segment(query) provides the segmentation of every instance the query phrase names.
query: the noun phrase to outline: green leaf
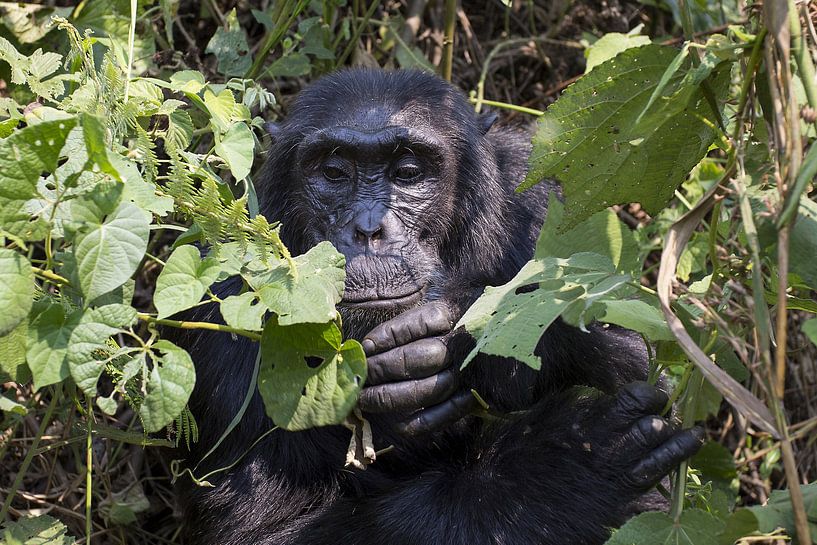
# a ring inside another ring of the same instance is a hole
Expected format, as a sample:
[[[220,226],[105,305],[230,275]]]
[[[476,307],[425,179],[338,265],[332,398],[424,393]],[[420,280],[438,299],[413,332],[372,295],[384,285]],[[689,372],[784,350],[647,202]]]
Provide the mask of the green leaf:
[[[808,337],[811,342],[817,345],[817,318],[813,318],[804,322],[801,327],[802,332]]]
[[[28,413],[26,407],[1,394],[0,395],[0,413],[4,412],[9,413],[13,413],[18,415],[23,416]],[[12,389],[12,394],[14,391]]]
[[[29,223],[30,215],[24,208],[25,202],[37,195],[37,184],[43,172],[53,172],[57,167],[61,150],[71,129],[77,124],[75,118],[42,122],[20,130],[0,142],[0,164],[7,166],[0,170],[0,225],[3,230],[10,230],[9,226],[15,222]]]
[[[193,70],[185,70],[174,73],[170,78],[170,88],[175,91],[194,94],[199,93],[206,85],[204,76],[200,72]]]
[[[77,311],[67,314],[64,307],[59,304],[49,304],[43,303],[43,310],[35,308],[35,313],[32,318],[29,330],[28,348],[26,354],[26,358],[34,380],[34,386],[36,390],[48,385],[61,382],[70,375],[69,365],[67,355],[70,338],[75,327],[79,324],[83,312]]]
[[[227,16],[226,22],[229,28],[219,27],[207,45],[205,52],[214,54],[219,62],[216,70],[227,77],[236,76],[242,77],[249,69],[252,61],[246,36],[238,21],[235,7]]]
[[[74,251],[81,288],[87,298],[92,299],[114,289],[126,282],[136,270],[146,251],[149,233],[150,217],[142,210],[130,203],[126,202],[119,205],[102,223],[87,223],[77,234],[74,240]]]
[[[280,57],[267,68],[267,74],[272,77],[293,77],[302,76],[310,73],[311,69],[311,64],[309,58],[301,52],[293,52]]]
[[[667,514],[655,511],[643,513],[631,519],[613,534],[605,545],[719,545],[717,536],[724,528],[724,522],[708,513],[699,509],[686,509],[682,514],[678,525],[674,524],[673,519]]]
[[[260,331],[263,327],[263,320],[266,309],[264,305],[258,303],[258,297],[256,293],[252,292],[247,292],[240,295],[228,297],[221,302],[220,309],[222,315],[229,326],[240,329],[244,329],[254,331]]]
[[[580,326],[594,318],[592,307],[600,298],[613,295],[632,278],[626,275],[617,275],[613,264],[606,256],[590,253],[578,253],[568,259],[550,258],[528,262],[512,280],[503,286],[486,288],[484,293],[468,310],[456,326],[463,326],[476,340],[476,345],[463,362],[463,368],[479,353],[515,358],[538,370],[542,364],[540,358],[534,355],[534,350],[543,332],[557,317],[562,316],[569,322]]]
[[[4,336],[0,338],[0,383],[9,381],[13,381],[22,384],[27,382],[31,378],[31,374],[26,362],[26,353],[28,342],[28,336],[29,324],[26,318],[12,330]]]
[[[661,98],[638,127],[632,122],[645,108],[660,79],[677,55],[676,48],[657,45],[629,49],[594,69],[565,91],[540,119],[538,131],[534,137],[528,176],[518,189],[526,189],[546,178],[557,178],[563,185],[569,221],[561,227],[563,231],[611,205],[638,201],[651,215],[660,211],[692,168],[704,156],[715,137],[715,132],[705,120],[714,116],[695,79],[684,79],[682,70],[672,76]],[[728,70],[720,69],[707,81],[716,80],[715,89],[722,90],[725,86]]]
[[[217,155],[225,160],[236,180],[241,180],[247,177],[250,173],[254,157],[254,145],[255,143],[252,132],[246,124],[242,123],[235,123],[230,127],[225,135],[221,138],[216,138],[215,150]]]
[[[153,349],[160,353],[153,352],[154,364],[147,387],[147,394],[139,409],[139,414],[143,422],[145,431],[149,433],[158,432],[170,423],[184,409],[195,384],[195,372],[192,360],[187,352],[166,340],[161,340],[153,344]]]
[[[199,248],[189,245],[184,245],[175,249],[167,261],[156,282],[156,288],[154,298],[154,303],[157,309],[159,318],[164,318],[186,309],[200,302],[209,287],[216,279],[220,270],[219,261],[211,256],[201,260]]]
[[[278,321],[282,326],[300,323],[325,323],[337,317],[335,305],[340,302],[344,288],[345,274],[345,258],[328,242],[322,242],[304,254],[295,258],[297,269],[297,278],[292,275],[288,264],[283,263],[274,269],[249,276],[248,283],[257,291],[261,301],[267,308],[278,315]]]
[[[766,506],[753,506],[748,508],[758,519],[760,533],[767,533],[780,527],[785,528],[789,535],[796,535],[794,517],[789,490],[773,490]],[[800,486],[804,499],[805,510],[808,515],[810,532],[812,536],[817,536],[817,498],[817,482]]]
[[[653,342],[662,340],[671,341],[675,340],[662,313],[657,307],[640,300],[609,300],[604,303],[604,314],[598,319],[603,322],[614,324],[643,334]]]
[[[366,375],[366,362],[362,348],[357,341],[349,340],[341,344],[341,333],[336,323],[281,325],[273,317],[267,323],[262,334],[261,347],[262,360],[258,382],[258,389],[264,401],[267,413],[276,425],[288,430],[298,430],[340,423],[353,408]]]
[[[1,542],[5,545],[71,545],[75,543],[75,538],[67,535],[67,527],[61,522],[47,515],[41,515],[34,517],[24,517],[12,522],[5,522],[2,528],[2,538]]]
[[[577,253],[587,252],[599,254],[608,257],[619,271],[640,273],[641,263],[638,257],[638,245],[630,229],[620,221],[614,211],[606,210],[599,212],[565,232],[561,232],[562,223],[567,223],[564,213],[564,205],[552,193],[549,199],[547,216],[537,241],[534,259],[540,259],[550,257],[568,258]]]
[[[750,510],[743,508],[738,508],[726,518],[726,525],[718,540],[719,545],[733,545],[738,539],[754,534],[758,529],[758,522],[757,518]]]
[[[797,274],[809,287],[817,289],[817,260],[810,258],[817,255],[817,203],[807,198],[801,199],[797,217],[791,231],[791,235],[789,251],[791,271]]]
[[[585,50],[586,64],[585,73],[590,72],[593,68],[614,57],[627,49],[637,47],[651,43],[649,36],[625,34],[613,32],[604,35],[598,40]]]
[[[80,321],[73,330],[70,337],[67,353],[70,373],[77,385],[88,395],[96,395],[96,385],[105,365],[104,357],[109,355],[111,348],[107,343],[108,339],[133,323],[136,319],[136,310],[129,306],[120,304],[113,304],[84,311]]]
[[[32,306],[34,293],[34,276],[30,262],[25,256],[11,249],[0,248],[0,309],[0,338],[16,328],[27,316]]]
[[[224,89],[217,96],[208,89],[204,93],[204,103],[211,116],[211,123],[222,133],[227,132],[234,120],[240,117],[237,113],[237,106],[234,95],[230,89]]]

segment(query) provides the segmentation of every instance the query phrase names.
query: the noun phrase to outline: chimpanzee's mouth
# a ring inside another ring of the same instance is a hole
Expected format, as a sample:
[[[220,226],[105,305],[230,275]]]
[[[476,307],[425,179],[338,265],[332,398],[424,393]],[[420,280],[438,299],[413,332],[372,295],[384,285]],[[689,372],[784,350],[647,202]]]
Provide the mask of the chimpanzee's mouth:
[[[377,308],[401,306],[409,306],[415,304],[422,298],[424,290],[424,286],[410,286],[414,290],[397,295],[382,295],[371,292],[355,293],[345,293],[341,304],[346,306],[355,307],[362,307]]]

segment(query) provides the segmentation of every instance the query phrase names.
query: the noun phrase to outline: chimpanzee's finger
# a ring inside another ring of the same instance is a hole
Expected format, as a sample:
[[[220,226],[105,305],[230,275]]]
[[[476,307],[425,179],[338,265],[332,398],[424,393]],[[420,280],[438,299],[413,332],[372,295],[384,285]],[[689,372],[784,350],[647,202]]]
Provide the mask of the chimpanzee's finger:
[[[630,473],[630,477],[636,486],[642,488],[649,488],[658,482],[676,466],[682,461],[694,455],[702,446],[704,439],[704,430],[698,426],[690,429],[677,432],[668,440],[652,451],[636,465]]]
[[[627,434],[627,439],[633,442],[624,443],[627,449],[627,444],[631,444],[638,450],[651,450],[664,443],[672,437],[676,430],[672,427],[666,419],[653,415],[649,415],[643,417],[636,422]]]
[[[617,394],[609,416],[614,425],[625,426],[647,415],[660,413],[668,401],[668,396],[659,389],[645,382],[633,382],[622,387]]]
[[[362,345],[367,357],[377,354],[425,337],[441,335],[450,331],[453,325],[451,313],[445,303],[439,301],[429,303],[407,311],[388,321],[377,326],[364,337]]]
[[[368,376],[366,384],[370,386],[395,381],[402,381],[428,377],[446,368],[450,362],[448,347],[443,337],[434,337],[419,340],[367,358]]]
[[[438,404],[449,397],[457,389],[458,379],[455,370],[449,369],[430,377],[416,380],[396,382],[366,387],[361,391],[358,403],[360,408],[365,412],[377,413],[388,412],[411,412]]]
[[[398,424],[398,432],[408,436],[416,436],[439,429],[456,421],[466,416],[477,407],[478,402],[470,392],[463,392],[440,404],[418,412],[405,422]]]

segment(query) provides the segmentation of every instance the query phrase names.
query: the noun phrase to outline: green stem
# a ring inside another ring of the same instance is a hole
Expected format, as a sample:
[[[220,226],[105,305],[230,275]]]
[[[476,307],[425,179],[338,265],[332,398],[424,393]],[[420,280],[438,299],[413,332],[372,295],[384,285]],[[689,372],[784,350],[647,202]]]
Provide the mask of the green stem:
[[[446,81],[451,81],[452,73],[454,42],[456,23],[456,0],[445,0],[444,17],[444,29],[443,52],[440,70],[441,75]]]
[[[371,4],[365,13],[360,24],[356,27],[350,40],[343,52],[336,62],[336,67],[342,66],[357,46],[359,40],[364,28],[369,24],[369,21],[380,3],[380,0],[373,0]]]
[[[682,427],[686,429],[690,428],[694,425],[698,402],[704,379],[703,375],[696,367],[693,372],[689,382],[689,386],[685,394],[685,398],[682,416]],[[688,461],[684,460],[679,466],[673,484],[670,514],[675,524],[679,524],[681,515],[683,511],[687,480]]]
[[[124,98],[124,102],[127,103],[129,98],[130,81],[132,76],[132,70],[134,55],[135,31],[138,4],[137,0],[131,0],[130,5],[131,9],[128,42],[128,60],[127,75],[125,83]]]
[[[536,116],[542,116],[545,112],[541,110],[520,106],[508,103],[483,99],[474,97],[469,99],[469,103],[477,105],[485,105],[519,112]]]
[[[93,444],[92,440],[93,418],[93,407],[90,396],[86,396],[86,418],[87,422],[86,439],[86,472],[85,479],[86,483],[85,506],[85,521],[86,545],[90,545],[91,541],[92,527],[92,499],[93,481],[92,477],[93,457]]]
[[[159,319],[146,313],[139,313],[136,314],[138,319],[151,324],[167,326],[183,329],[199,329],[230,333],[246,337],[255,341],[261,341],[261,334],[247,330],[231,327],[226,325],[206,322],[187,321],[183,321],[167,319]]]
[[[61,394],[61,390],[56,390],[52,389],[52,397],[48,407],[44,416],[23,461],[18,469],[11,487],[0,511],[0,521],[5,521],[14,498],[24,478],[36,452],[40,441],[47,427],[50,423],[54,411]]]

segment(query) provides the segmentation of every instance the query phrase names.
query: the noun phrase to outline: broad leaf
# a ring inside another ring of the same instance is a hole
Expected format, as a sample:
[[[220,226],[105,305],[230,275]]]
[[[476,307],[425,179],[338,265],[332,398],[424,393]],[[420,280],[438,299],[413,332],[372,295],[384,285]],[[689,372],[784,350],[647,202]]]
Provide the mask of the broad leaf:
[[[238,21],[235,8],[227,16],[228,29],[219,26],[207,46],[205,52],[214,54],[218,61],[218,71],[227,77],[236,76],[242,77],[250,68],[252,61],[246,36]]]
[[[279,325],[276,319],[272,318],[267,323],[262,334],[261,347],[262,360],[258,381],[258,389],[264,401],[267,413],[276,425],[289,430],[298,430],[340,423],[353,408],[366,375],[366,362],[362,348],[357,341],[349,340],[341,344],[341,332],[335,322],[319,324],[299,324],[288,326]]]
[[[69,376],[70,372],[67,354],[71,336],[75,327],[79,324],[82,314],[81,310],[68,313],[62,305],[42,303],[42,311],[36,307],[30,326],[26,358],[34,380],[34,388],[38,389],[48,385],[60,382]]]
[[[21,384],[27,382],[31,377],[30,371],[26,363],[26,354],[28,343],[28,336],[29,324],[26,318],[11,331],[4,336],[0,337],[0,383],[9,381],[10,380]]]
[[[220,309],[222,315],[226,323],[232,327],[254,331],[260,331],[263,326],[263,318],[266,311],[265,306],[259,303],[257,294],[249,291],[240,295],[232,296],[228,297],[221,302]]]
[[[131,203],[124,202],[100,223],[88,223],[78,233],[74,240],[74,253],[76,258],[78,275],[82,290],[87,298],[92,299],[114,289],[126,282],[136,270],[146,251],[149,232],[150,218],[146,213]]]
[[[162,340],[154,343],[154,364],[147,387],[147,394],[139,409],[139,414],[143,422],[145,431],[151,433],[160,431],[179,415],[186,405],[195,384],[195,372],[192,360],[187,352],[166,340]]]
[[[250,173],[254,157],[254,146],[255,142],[250,128],[244,123],[236,123],[232,125],[224,136],[220,138],[216,138],[215,150],[217,155],[223,159],[228,165],[233,175],[236,180],[241,180],[247,177]]]
[[[303,255],[295,258],[298,277],[294,277],[288,264],[284,263],[270,271],[256,274],[248,277],[248,282],[258,293],[263,304],[270,310],[278,315],[278,323],[285,325],[300,323],[319,323],[324,324],[337,316],[335,305],[340,301],[344,287],[345,273],[345,258],[328,242],[322,242]]]
[[[211,284],[216,280],[220,269],[218,261],[214,258],[208,257],[202,260],[199,249],[189,244],[176,248],[167,261],[156,282],[156,288],[154,298],[154,303],[158,311],[158,317],[163,318],[184,310],[198,303],[202,298]]]
[[[604,35],[585,50],[586,63],[585,72],[590,72],[593,68],[614,57],[620,53],[628,49],[645,45],[651,43],[650,37],[637,34],[624,34],[615,32],[611,32]]]
[[[31,215],[24,209],[25,202],[37,195],[37,183],[44,172],[53,172],[57,167],[60,156],[60,151],[65,143],[68,134],[76,124],[76,119],[71,118],[43,122],[25,128],[0,141],[0,164],[5,165],[0,171],[0,229],[15,233],[23,233]]]
[[[641,124],[633,122],[645,109],[662,77],[679,52],[674,47],[647,45],[630,49],[598,66],[565,91],[540,119],[538,131],[534,137],[528,176],[519,189],[528,188],[546,178],[554,178],[562,182],[569,220],[563,230],[614,204],[640,202],[647,211],[654,214],[661,210],[691,169],[704,155],[716,135],[706,119],[714,116],[695,78],[685,78],[683,69],[674,73]],[[720,70],[710,80],[715,79],[717,90],[724,88],[726,71]]]
[[[528,262],[509,283],[498,287],[487,287],[484,293],[468,310],[456,326],[463,326],[476,340],[475,348],[467,355],[462,365],[466,365],[479,353],[515,358],[535,369],[540,369],[541,361],[533,352],[544,331],[559,315],[581,327],[595,318],[593,305],[625,285],[632,277],[618,274],[609,258],[594,253],[579,253],[567,259],[551,258]]]
[[[657,306],[651,305],[644,301],[635,299],[620,299],[616,300],[604,300],[604,314],[600,316],[599,321],[614,324],[643,334],[652,342],[664,340],[673,342],[675,339],[666,322],[662,313]]]
[[[11,545],[71,545],[75,543],[75,538],[67,534],[67,528],[62,522],[47,515],[41,515],[34,517],[23,517],[13,522],[6,522],[0,530],[2,538],[1,543]]]
[[[72,377],[79,387],[88,395],[95,395],[97,383],[105,365],[103,357],[108,355],[112,348],[106,343],[109,338],[130,325],[136,320],[136,310],[129,306],[120,304],[113,304],[88,310],[83,313],[80,322],[74,329],[70,337],[67,354],[70,372]]]
[[[23,255],[10,249],[0,248],[0,310],[0,337],[9,333],[17,327],[26,317],[32,306],[34,291],[34,275],[28,259]]]
[[[623,526],[615,532],[605,545],[720,545],[717,536],[724,528],[724,522],[708,513],[699,509],[686,509],[681,516],[680,522],[677,526],[671,517],[665,513],[656,511],[643,513],[631,519]]]

